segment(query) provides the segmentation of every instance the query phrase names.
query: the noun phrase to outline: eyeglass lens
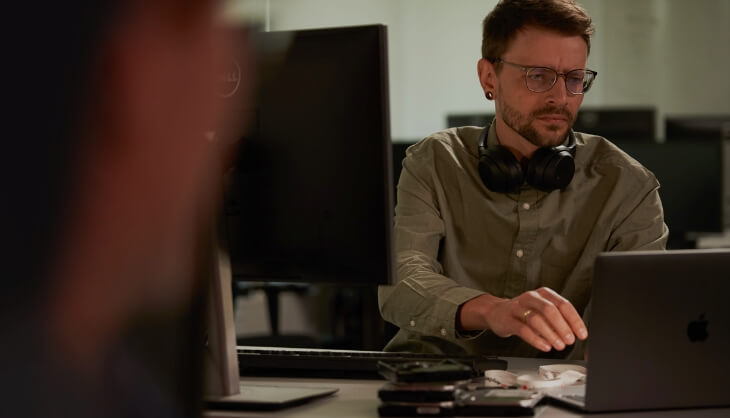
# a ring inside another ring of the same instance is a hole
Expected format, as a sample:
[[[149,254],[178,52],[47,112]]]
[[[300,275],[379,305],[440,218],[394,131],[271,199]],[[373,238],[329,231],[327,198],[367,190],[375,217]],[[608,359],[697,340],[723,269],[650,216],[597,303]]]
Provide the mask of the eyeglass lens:
[[[556,81],[558,76],[557,72],[551,69],[539,67],[529,69],[526,73],[526,77],[527,87],[534,92],[543,92],[548,90],[553,86]],[[584,70],[576,69],[565,74],[565,81],[568,91],[575,94],[581,94],[588,90],[591,84],[593,77],[592,73]]]

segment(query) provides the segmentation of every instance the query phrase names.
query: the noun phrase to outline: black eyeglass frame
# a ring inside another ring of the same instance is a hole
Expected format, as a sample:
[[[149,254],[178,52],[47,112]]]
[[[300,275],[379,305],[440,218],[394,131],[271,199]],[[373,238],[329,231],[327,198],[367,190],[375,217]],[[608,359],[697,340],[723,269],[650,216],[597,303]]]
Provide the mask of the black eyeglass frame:
[[[495,65],[499,63],[503,63],[522,70],[524,73],[525,86],[531,91],[537,93],[542,93],[548,91],[553,88],[559,77],[564,77],[566,89],[569,93],[576,95],[582,95],[589,91],[599,72],[587,69],[575,69],[568,71],[565,73],[561,73],[549,67],[530,67],[506,61],[500,58],[489,60]],[[535,90],[529,87],[528,78],[529,72],[536,69],[547,70],[555,74],[553,80],[549,87],[543,90]],[[568,86],[568,80],[567,75],[575,71],[582,71],[586,74],[591,75],[588,81],[583,83],[584,86],[582,92],[573,92]]]

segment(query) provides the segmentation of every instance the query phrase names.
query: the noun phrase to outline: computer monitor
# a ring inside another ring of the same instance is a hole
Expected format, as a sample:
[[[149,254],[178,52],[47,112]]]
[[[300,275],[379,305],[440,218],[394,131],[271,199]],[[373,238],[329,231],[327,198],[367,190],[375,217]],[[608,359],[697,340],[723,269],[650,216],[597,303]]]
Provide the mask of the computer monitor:
[[[724,228],[726,232],[730,230],[730,131],[726,132],[722,143],[723,151],[723,176],[724,198],[723,212],[724,222]]]
[[[617,145],[655,174],[660,184],[659,193],[663,204],[665,220],[670,232],[669,248],[691,247],[694,233],[722,232],[723,228],[723,162],[722,143],[721,139],[709,140],[698,139],[686,140],[679,139],[662,143],[634,141],[614,141]]]
[[[352,284],[388,284],[392,278],[391,250],[393,202],[391,147],[389,113],[386,26],[371,25],[325,29],[259,33],[254,35],[261,75],[253,125],[241,143],[225,201],[225,237],[234,280],[289,282],[334,282]]]
[[[447,128],[466,126],[485,126],[493,121],[495,114],[493,113],[467,113],[465,114],[451,114],[447,115]]]
[[[583,132],[604,137],[610,140],[636,140],[651,142],[655,140],[655,130],[656,112],[653,107],[618,107],[614,108],[594,107],[582,107],[578,114],[573,129],[578,132]]]
[[[711,139],[716,140],[726,135],[730,135],[730,115],[698,116],[669,116],[665,118],[665,136],[667,140],[682,139]]]
[[[207,268],[205,280],[207,287],[206,313],[205,317],[206,325],[204,359],[205,380],[204,385],[204,392],[206,396],[228,396],[238,394],[240,390],[239,379],[239,366],[236,348],[236,333],[234,317],[231,268],[229,255],[220,239],[220,231],[214,228],[207,242],[208,248],[206,263]]]

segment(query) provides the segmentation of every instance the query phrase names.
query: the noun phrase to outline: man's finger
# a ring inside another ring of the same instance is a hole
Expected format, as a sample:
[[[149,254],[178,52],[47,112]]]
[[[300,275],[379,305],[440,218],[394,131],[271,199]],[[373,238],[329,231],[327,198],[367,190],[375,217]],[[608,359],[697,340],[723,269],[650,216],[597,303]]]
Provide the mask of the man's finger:
[[[561,351],[565,349],[566,345],[565,341],[563,340],[547,322],[539,312],[532,312],[525,318],[525,322],[539,335],[555,348],[556,350]]]
[[[541,288],[538,291],[543,297],[551,302],[559,311],[572,330],[581,340],[585,340],[588,336],[587,329],[581,317],[571,303],[566,299],[553,290],[548,288]]]
[[[544,297],[537,291],[530,291],[523,294],[520,298],[520,304],[527,308],[540,313],[547,322],[547,323],[557,334],[563,341],[564,345],[572,345],[575,341],[575,337],[570,326],[563,316],[559,309],[550,301]]]
[[[523,321],[517,319],[511,318],[510,321],[510,327],[516,330],[515,334],[532,346],[544,352],[549,352],[552,347],[542,338],[535,333],[530,326]]]

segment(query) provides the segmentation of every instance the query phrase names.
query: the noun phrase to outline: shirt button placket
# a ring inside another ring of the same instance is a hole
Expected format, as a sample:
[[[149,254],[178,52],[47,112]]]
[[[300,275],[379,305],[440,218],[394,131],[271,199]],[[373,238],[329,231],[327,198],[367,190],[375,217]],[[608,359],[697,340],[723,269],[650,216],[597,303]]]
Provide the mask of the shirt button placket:
[[[536,190],[529,189],[521,191],[520,198],[516,203],[516,208],[518,219],[518,232],[514,242],[512,252],[513,256],[510,282],[506,288],[506,295],[512,297],[517,296],[529,287],[530,278],[526,276],[527,273],[528,253],[534,244],[536,237],[538,225],[537,218],[537,213],[535,213],[534,202],[538,198],[538,194]]]

